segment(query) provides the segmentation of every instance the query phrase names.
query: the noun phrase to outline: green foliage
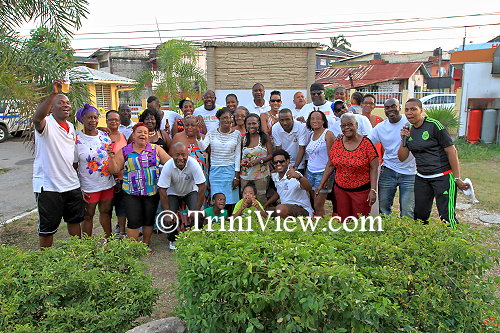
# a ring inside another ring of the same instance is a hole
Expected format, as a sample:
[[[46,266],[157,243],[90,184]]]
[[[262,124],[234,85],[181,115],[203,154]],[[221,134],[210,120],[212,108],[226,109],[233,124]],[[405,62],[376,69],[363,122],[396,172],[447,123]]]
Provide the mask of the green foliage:
[[[409,219],[390,216],[383,221],[384,232],[321,232],[327,221],[322,219],[316,232],[305,232],[301,230],[290,232],[262,231],[256,226],[253,232],[186,232],[179,237],[176,255],[178,259],[178,315],[187,321],[189,332],[399,332],[477,332],[486,330],[483,320],[493,315],[498,304],[492,293],[492,287],[482,274],[492,265],[492,254],[475,243],[480,234],[464,225],[455,230],[441,223],[424,225]]]
[[[149,315],[158,295],[158,290],[152,288],[151,276],[144,274],[144,269],[138,260],[148,252],[142,243],[126,240],[114,240],[104,243],[102,239],[91,238],[82,240],[72,239],[47,250],[30,252],[13,247],[0,246],[0,332],[52,332],[123,332],[130,328],[131,324],[137,317]]]
[[[436,120],[437,120],[447,128],[447,130],[452,130],[457,129],[460,124],[459,117],[455,111],[453,106],[434,106],[424,110],[427,116]]]
[[[468,143],[464,138],[458,138],[454,143],[457,149],[459,156],[459,160],[463,162],[468,161],[472,162],[500,159],[500,146],[495,144]]]
[[[322,46],[327,47],[327,50],[335,51],[336,48],[342,48],[340,49],[350,50],[351,44],[347,40],[343,34],[334,37],[330,37],[330,45],[324,45]]]
[[[326,100],[333,100],[334,98],[334,89],[332,88],[325,88],[325,96]]]
[[[177,39],[173,39],[165,42],[159,46],[157,55],[158,71],[142,72],[136,79],[137,83],[134,92],[135,98],[137,98],[144,87],[149,85],[153,82],[157,82],[157,87],[154,93],[161,98],[167,97],[172,110],[177,106],[180,100],[179,92],[181,92],[187,97],[195,98],[198,91],[204,91],[206,88],[206,81],[204,72],[196,65],[197,55],[197,49],[191,42]]]

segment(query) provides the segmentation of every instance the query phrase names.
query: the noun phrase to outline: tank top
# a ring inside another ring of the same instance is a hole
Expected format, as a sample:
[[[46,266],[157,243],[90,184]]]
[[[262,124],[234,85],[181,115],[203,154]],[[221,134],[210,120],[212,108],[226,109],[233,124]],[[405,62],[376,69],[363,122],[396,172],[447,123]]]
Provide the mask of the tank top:
[[[311,172],[315,173],[324,171],[328,162],[328,152],[325,138],[326,134],[329,130],[325,128],[323,132],[317,140],[312,140],[314,133],[311,134],[311,139],[309,143],[306,147],[306,151],[308,159],[307,169]]]
[[[151,144],[159,145],[161,147],[167,152],[168,152],[167,142],[164,140],[161,134],[161,131],[157,131],[158,139],[156,142],[151,142]]]

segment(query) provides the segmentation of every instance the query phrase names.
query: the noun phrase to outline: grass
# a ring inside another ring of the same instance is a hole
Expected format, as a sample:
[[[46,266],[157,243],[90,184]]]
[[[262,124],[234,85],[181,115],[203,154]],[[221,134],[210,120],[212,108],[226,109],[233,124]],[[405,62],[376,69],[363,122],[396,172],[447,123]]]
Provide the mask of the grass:
[[[488,145],[484,144],[478,144],[470,143],[466,142],[464,138],[459,138],[455,141],[455,145],[458,151],[459,157],[460,162],[468,162],[487,161],[489,160],[498,162],[500,159],[500,145],[492,144]]]

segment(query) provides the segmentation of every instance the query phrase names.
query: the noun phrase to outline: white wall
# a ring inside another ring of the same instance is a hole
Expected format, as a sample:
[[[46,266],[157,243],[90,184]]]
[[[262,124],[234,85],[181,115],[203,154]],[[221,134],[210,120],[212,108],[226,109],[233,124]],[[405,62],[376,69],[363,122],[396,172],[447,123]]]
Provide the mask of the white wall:
[[[216,104],[221,106],[225,106],[225,98],[228,94],[232,93],[238,96],[239,105],[246,106],[250,105],[253,101],[253,98],[251,89],[243,89],[239,90],[215,90],[216,98]],[[307,97],[307,90],[299,90],[284,89],[280,90],[282,102],[282,108],[288,108],[292,110],[296,107],[293,103],[293,96],[297,91],[301,91]],[[275,90],[265,89],[265,97],[266,101],[269,101],[271,91]]]
[[[460,112],[460,120],[461,124],[459,130],[459,135],[462,136],[466,134],[467,108],[468,104],[467,102],[469,98],[500,98],[500,77],[494,77],[491,75],[492,67],[492,63],[469,63],[464,65],[462,81],[462,96]]]

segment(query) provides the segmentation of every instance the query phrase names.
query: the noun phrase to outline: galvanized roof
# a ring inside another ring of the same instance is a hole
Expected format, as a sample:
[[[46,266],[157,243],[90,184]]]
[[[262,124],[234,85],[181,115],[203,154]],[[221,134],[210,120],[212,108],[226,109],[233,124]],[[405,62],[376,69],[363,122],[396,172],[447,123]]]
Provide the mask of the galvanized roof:
[[[316,76],[316,82],[325,84],[326,87],[333,86],[338,86],[351,87],[349,75],[351,75],[354,87],[359,87],[381,82],[393,80],[408,79],[416,72],[420,69],[425,76],[426,71],[422,63],[384,63],[382,64],[375,64],[363,65],[355,67],[331,68],[321,70]]]
[[[113,74],[106,72],[94,69],[84,66],[78,66],[70,69],[71,73],[70,76],[72,81],[79,82],[110,83],[129,84],[133,84],[136,82],[135,80]]]

